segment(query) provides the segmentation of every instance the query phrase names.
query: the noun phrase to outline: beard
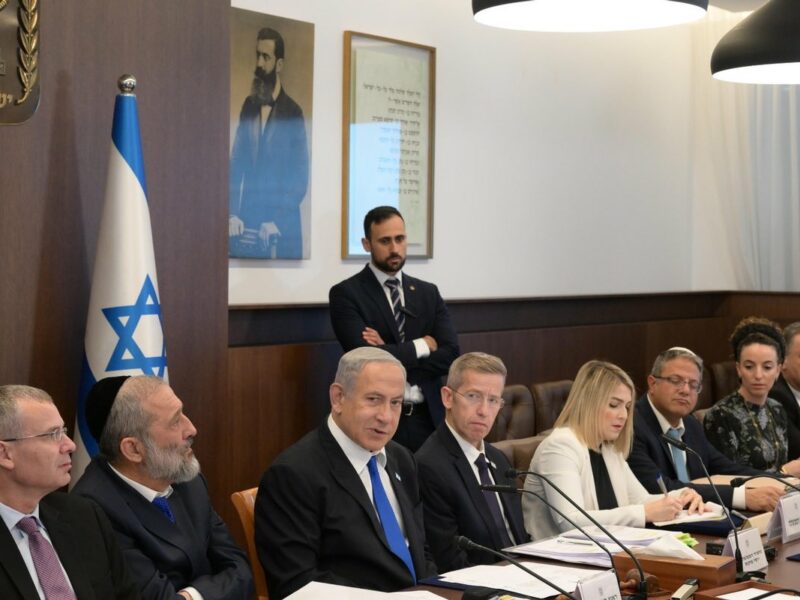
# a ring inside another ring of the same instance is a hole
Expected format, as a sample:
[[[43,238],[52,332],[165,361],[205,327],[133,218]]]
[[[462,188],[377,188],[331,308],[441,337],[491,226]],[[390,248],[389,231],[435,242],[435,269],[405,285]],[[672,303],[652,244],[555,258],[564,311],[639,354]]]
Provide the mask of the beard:
[[[251,86],[251,94],[256,100],[259,106],[268,105],[272,105],[274,102],[272,95],[277,83],[277,74],[275,69],[268,73],[262,67],[257,67],[254,76]]]
[[[147,473],[151,478],[170,482],[175,484],[188,482],[195,478],[200,472],[199,462],[194,455],[186,456],[186,449],[192,445],[194,438],[188,438],[186,446],[171,445],[166,448],[157,447],[150,439],[143,440],[146,451],[144,466]]]
[[[378,269],[385,273],[399,272],[405,266],[406,259],[399,254],[393,253],[384,260],[380,261],[375,259],[374,254],[372,257],[372,261]],[[400,261],[395,265],[391,264],[389,261],[400,257]]]

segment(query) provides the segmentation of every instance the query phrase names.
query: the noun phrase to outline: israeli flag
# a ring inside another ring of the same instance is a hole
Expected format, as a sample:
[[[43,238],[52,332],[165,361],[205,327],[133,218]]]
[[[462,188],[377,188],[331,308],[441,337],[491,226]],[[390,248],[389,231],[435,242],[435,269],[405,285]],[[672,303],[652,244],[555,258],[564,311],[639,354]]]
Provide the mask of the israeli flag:
[[[73,455],[72,484],[80,478],[92,456],[98,453],[98,444],[89,431],[85,417],[85,404],[88,393],[97,380],[108,376],[148,374],[167,379],[167,361],[155,264],[136,100],[134,77],[124,76],[119,80],[122,93],[116,96],[105,199],[96,254],[85,336],[85,344],[74,439],[77,449]]]

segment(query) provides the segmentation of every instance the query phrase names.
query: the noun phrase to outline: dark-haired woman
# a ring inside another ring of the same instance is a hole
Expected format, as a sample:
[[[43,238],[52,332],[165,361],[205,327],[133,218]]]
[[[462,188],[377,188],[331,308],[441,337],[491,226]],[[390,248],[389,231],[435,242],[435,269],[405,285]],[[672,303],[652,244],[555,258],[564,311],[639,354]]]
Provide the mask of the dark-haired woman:
[[[779,375],[785,349],[781,331],[775,323],[763,318],[749,317],[739,322],[730,339],[735,359],[737,372],[741,382],[738,390],[717,403],[705,414],[704,427],[707,438],[719,450],[734,461],[758,469],[800,477],[800,460],[788,461],[787,418],[784,408],[776,401],[768,397],[769,391]]]

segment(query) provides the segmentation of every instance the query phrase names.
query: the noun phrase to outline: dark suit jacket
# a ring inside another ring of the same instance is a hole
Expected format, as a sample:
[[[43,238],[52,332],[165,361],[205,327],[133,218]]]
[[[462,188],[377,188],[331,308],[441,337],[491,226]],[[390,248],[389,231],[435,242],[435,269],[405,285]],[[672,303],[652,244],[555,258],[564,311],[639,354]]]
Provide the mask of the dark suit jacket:
[[[265,127],[261,130],[260,115],[261,109],[251,96],[246,98],[242,106],[230,162],[229,214],[239,216],[247,228],[258,229],[263,222],[275,222],[281,233],[278,244],[277,258],[302,258],[302,235],[300,207],[307,190],[309,167],[306,131],[302,109],[285,91],[282,87]]]
[[[719,502],[711,486],[707,484],[689,484],[681,482],[678,478],[672,460],[670,446],[661,439],[662,432],[657,419],[648,401],[647,396],[643,395],[636,401],[634,421],[634,439],[633,446],[628,462],[635,475],[648,491],[655,494],[661,491],[656,482],[657,476],[660,472],[668,490],[690,487],[696,490],[705,501]],[[721,453],[708,442],[700,422],[691,415],[683,419],[684,429],[683,441],[701,455],[704,464],[711,475],[719,474],[748,476],[761,474],[761,471],[734,462]],[[696,456],[687,452],[687,469],[690,479],[696,479],[705,476],[700,462]],[[730,508],[734,491],[730,486],[722,485],[717,488],[723,501]]]
[[[280,600],[313,580],[383,591],[395,591],[414,585],[410,572],[400,558],[391,552],[373,504],[361,480],[326,424],[307,435],[280,455],[262,477],[255,505],[255,540],[260,560],[264,568],[271,600]],[[399,504],[411,555],[418,580],[436,573],[435,568],[426,553],[422,509],[415,462],[410,452],[395,442],[390,442],[386,447],[388,473]]]
[[[110,525],[100,509],[88,501],[59,492],[53,492],[40,501],[40,517],[72,585],[78,600],[136,600],[140,598],[139,590],[130,576],[121,551]],[[24,600],[39,599],[36,589],[10,531],[0,521],[0,597],[4,600]]]
[[[205,480],[201,475],[187,483],[174,485],[169,501],[177,523],[171,524],[162,513],[114,473],[103,458],[94,458],[74,488],[73,493],[89,498],[99,505],[107,515],[116,534],[133,577],[141,589],[142,598],[146,600],[174,599],[178,589],[193,585],[207,600],[248,600],[253,592],[252,576],[246,555],[233,541],[225,524],[212,508]]]
[[[440,423],[445,416],[440,394],[441,377],[447,374],[451,363],[459,354],[458,340],[446,306],[435,285],[412,277],[404,273],[402,277],[406,312],[405,327],[405,342],[401,343],[395,319],[384,292],[368,265],[362,271],[332,287],[329,294],[332,325],[338,340],[345,351],[367,345],[362,336],[363,329],[368,326],[376,330],[386,344],[380,347],[389,352],[401,361],[407,371],[407,378],[410,384],[419,385],[425,397],[434,424]],[[430,334],[436,341],[439,347],[427,357],[422,359],[417,358],[413,340]]]
[[[500,550],[503,546],[486,501],[471,466],[446,423],[442,423],[416,453],[424,509],[426,538],[440,572],[445,572],[476,564],[489,564],[497,562],[497,558],[489,553],[478,551],[466,552],[458,548],[454,542],[455,536],[462,535],[481,545]],[[524,528],[520,498],[519,494],[499,494],[503,509],[516,543],[525,543],[529,538]],[[495,466],[491,471],[497,485],[517,485],[515,480],[506,478],[505,472],[511,467],[504,454],[486,442],[485,455]]]
[[[778,401],[784,408],[787,414],[788,452],[788,456],[790,460],[800,457],[800,408],[796,399],[782,373],[769,393],[769,397]]]

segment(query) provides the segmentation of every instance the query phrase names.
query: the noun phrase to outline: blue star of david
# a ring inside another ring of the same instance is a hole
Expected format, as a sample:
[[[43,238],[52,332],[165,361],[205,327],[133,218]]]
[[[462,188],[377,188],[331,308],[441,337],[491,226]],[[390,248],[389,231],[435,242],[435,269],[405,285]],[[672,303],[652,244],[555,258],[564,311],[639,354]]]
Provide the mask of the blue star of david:
[[[135,340],[134,335],[142,317],[149,315],[157,315],[163,330],[160,306],[155,288],[149,276],[146,276],[144,283],[134,304],[127,306],[108,307],[101,310],[115,332],[119,336],[119,340],[111,356],[106,368],[107,372],[137,369],[148,375],[164,376],[167,365],[165,344],[162,344],[161,354],[157,356],[146,356]]]

